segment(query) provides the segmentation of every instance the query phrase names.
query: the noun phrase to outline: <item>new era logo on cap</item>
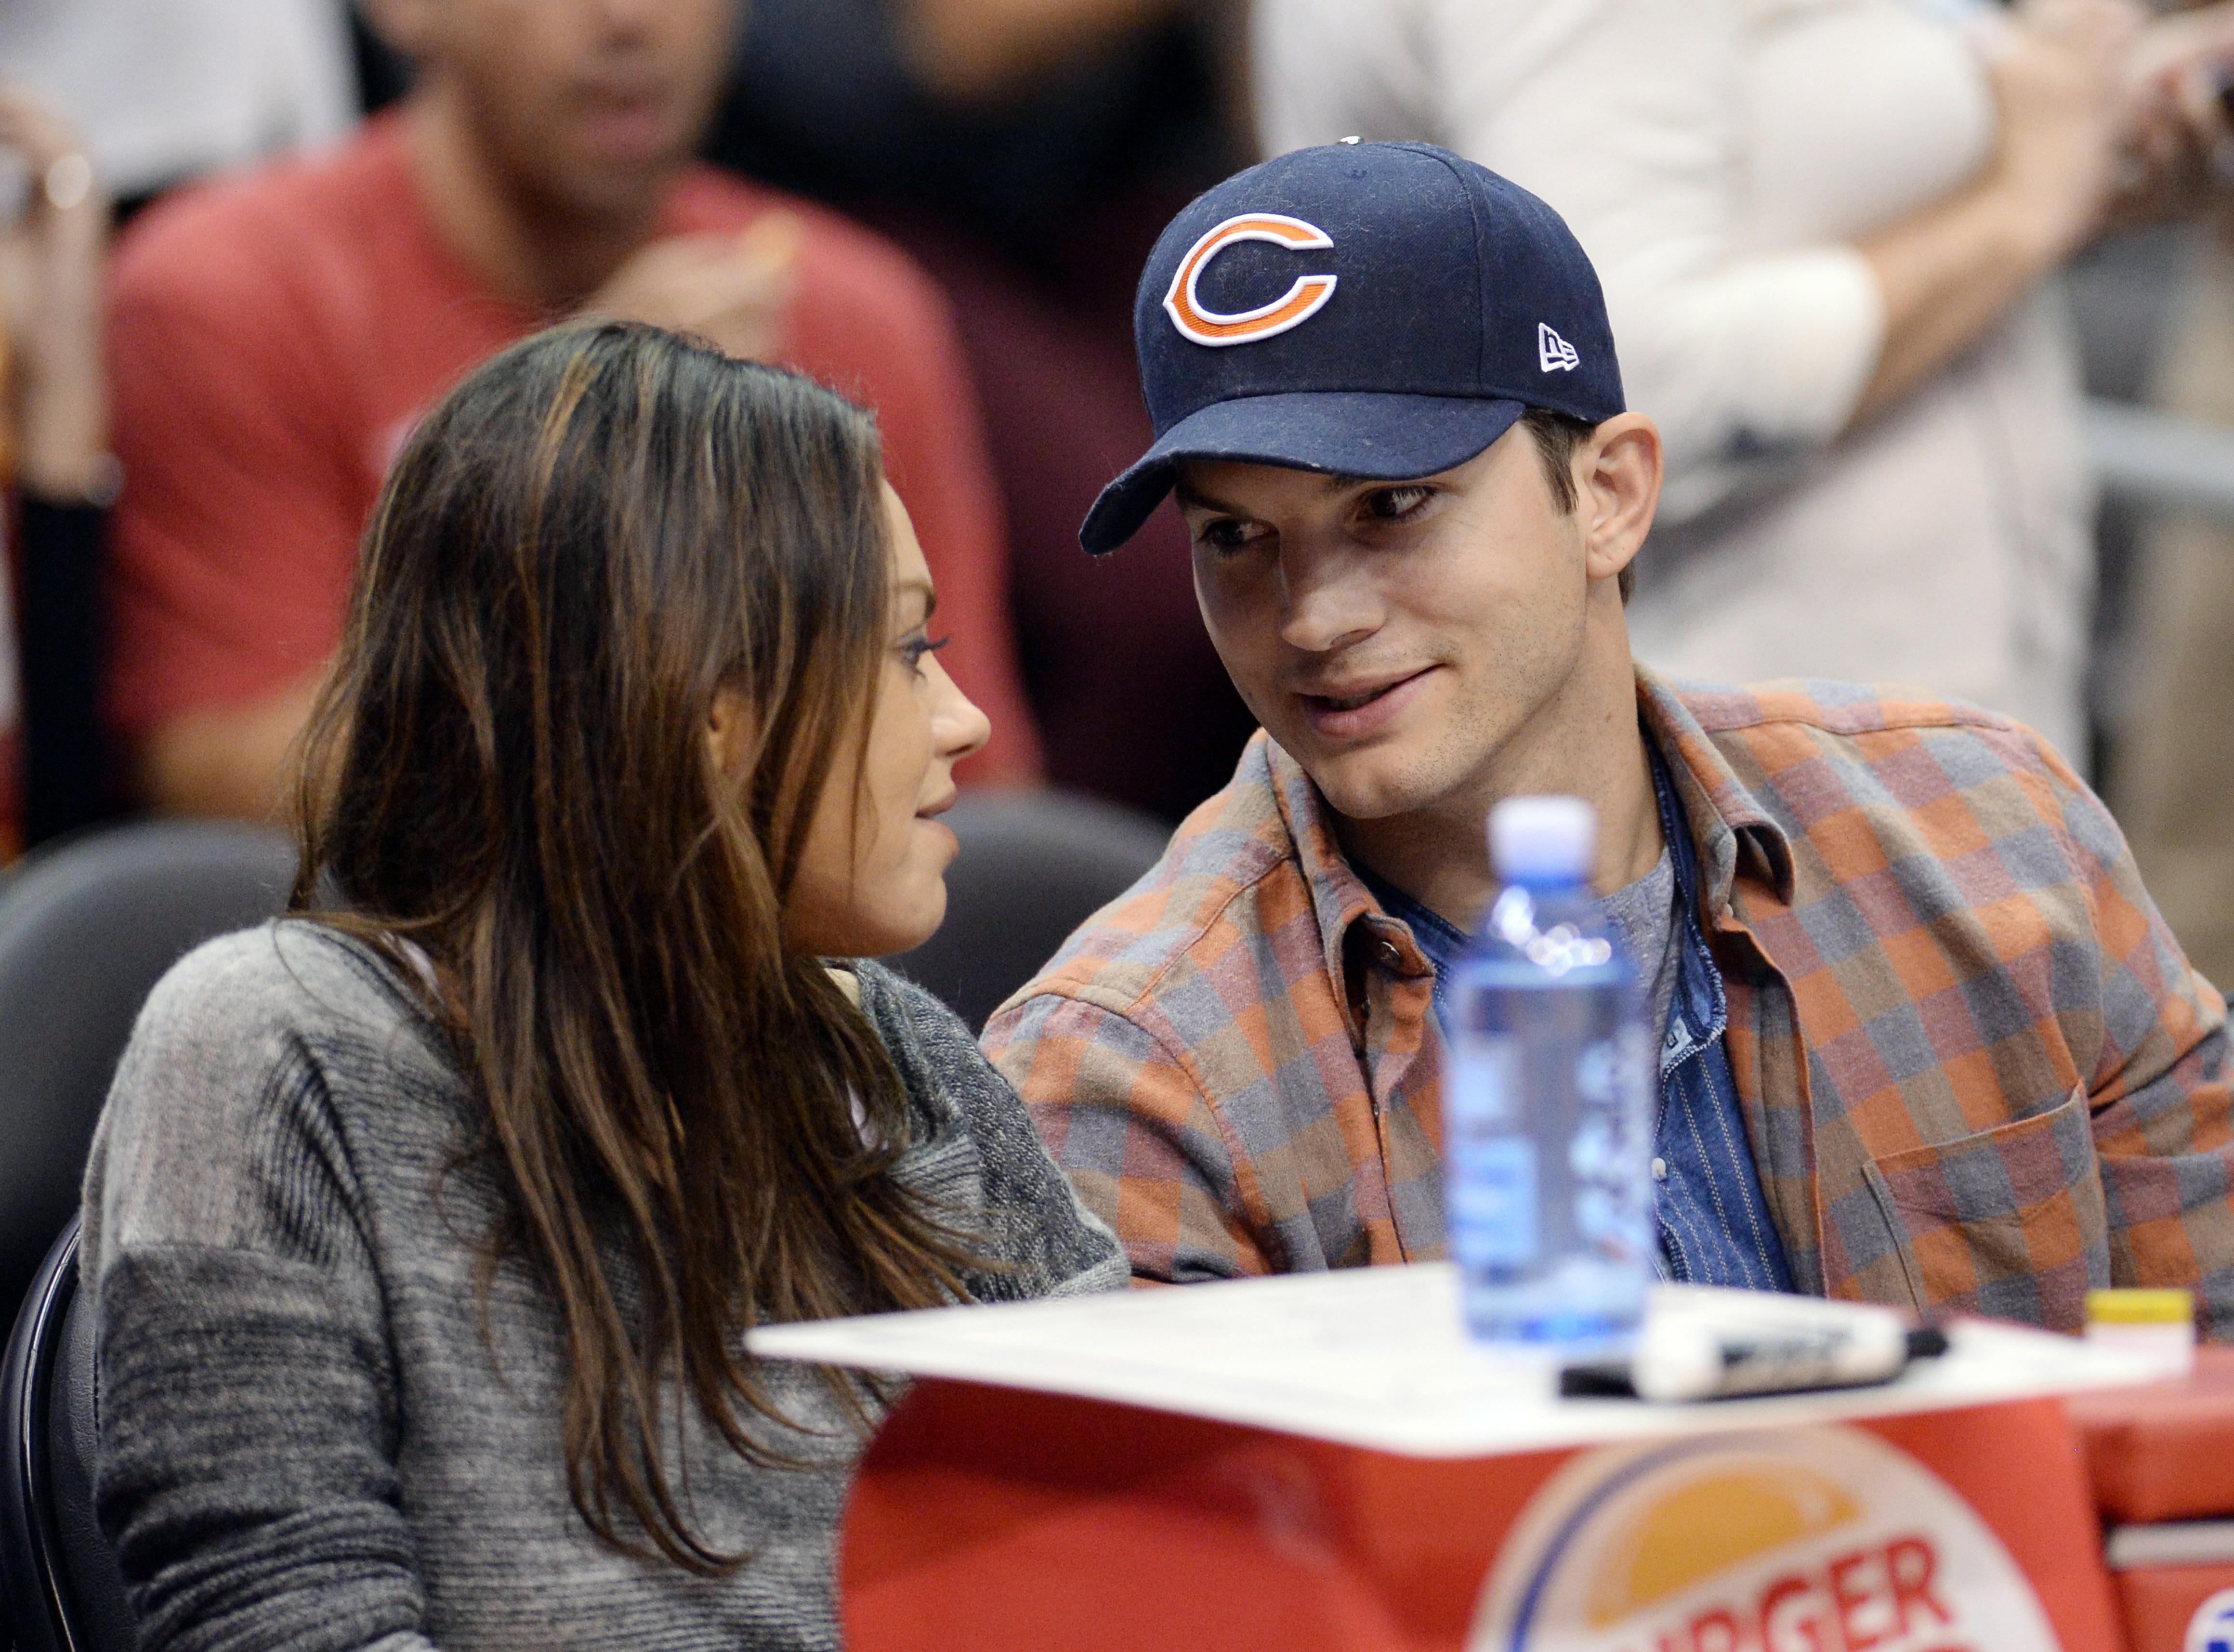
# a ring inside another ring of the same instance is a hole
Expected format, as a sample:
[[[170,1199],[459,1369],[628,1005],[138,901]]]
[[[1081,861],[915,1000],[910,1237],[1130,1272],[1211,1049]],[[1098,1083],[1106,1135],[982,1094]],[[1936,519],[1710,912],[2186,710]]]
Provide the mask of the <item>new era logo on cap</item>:
[[[1618,369],[1596,274],[1562,219],[1534,195],[1445,149],[1418,143],[1358,143],[1297,151],[1241,173],[1199,197],[1165,230],[1142,275],[1134,319],[1143,386],[1157,441],[1102,493],[1081,533],[1088,550],[1104,552],[1127,539],[1169,490],[1179,461],[1211,458],[1391,480],[1434,475],[1476,456],[1532,406],[1597,423],[1624,410]]]

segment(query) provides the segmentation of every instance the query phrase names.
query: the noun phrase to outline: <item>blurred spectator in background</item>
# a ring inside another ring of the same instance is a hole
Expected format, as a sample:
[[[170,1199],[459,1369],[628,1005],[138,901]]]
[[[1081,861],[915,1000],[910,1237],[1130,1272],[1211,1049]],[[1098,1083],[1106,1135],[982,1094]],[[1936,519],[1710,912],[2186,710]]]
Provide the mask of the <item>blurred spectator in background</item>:
[[[0,384],[4,384],[4,467],[15,505],[16,564],[26,610],[19,676],[10,582],[0,578],[0,846],[6,852],[93,819],[107,797],[97,711],[101,553],[105,510],[114,496],[116,464],[108,452],[108,412],[101,355],[101,279],[108,211],[93,166],[69,124],[42,102],[12,88],[0,91],[0,176],[10,198],[0,208]]]
[[[10,0],[0,7],[0,72],[36,92],[72,121],[105,188],[126,200],[143,199],[176,183],[270,154],[337,139],[356,123],[357,113],[345,9],[339,0]]]
[[[1173,818],[1224,784],[1253,724],[1210,647],[1196,611],[1186,534],[1169,508],[1106,565],[1079,555],[1076,529],[1103,482],[1152,440],[1131,349],[1132,286],[1161,225],[1194,193],[1243,163],[1240,6],[1233,0],[754,0],[746,45],[706,153],[723,163],[854,212],[913,251],[947,287],[979,389],[1011,536],[1011,593],[1025,677],[1053,780]]]
[[[1668,440],[1669,483],[1630,617],[1639,656],[1675,674],[1742,681],[1790,675],[1914,681],[2023,719],[2068,754],[2082,754],[2093,505],[2071,330],[2048,276],[2120,207],[2154,209],[2180,199],[2201,175],[2201,140],[2170,86],[2230,43],[2224,10],[2141,29],[2139,12],[2108,0],[2054,0],[2002,14],[1950,0],[1265,0],[1256,31],[1260,121],[1271,152],[1353,134],[1442,141],[1540,193],[1566,217],[1602,272],[1634,408],[1655,416]]]
[[[2138,560],[2134,702],[2123,720],[2111,800],[2159,905],[2198,968],[2216,983],[2234,984],[2234,534],[2222,520],[2174,512],[2144,526]],[[2182,283],[2160,356],[2152,400],[2172,412],[2234,428],[2234,201],[2221,206]]]
[[[10,242],[10,332],[20,358],[10,403],[27,442],[18,513],[23,758],[20,827],[28,844],[94,822],[114,808],[114,782],[99,714],[103,502],[114,488],[98,373],[98,263],[112,199],[121,217],[178,182],[278,152],[337,140],[357,121],[345,10],[334,0],[9,0],[0,6],[0,77],[36,99],[45,114],[10,103],[10,125],[26,144],[88,162],[92,186],[67,212],[52,206],[38,161]],[[38,476],[40,447],[51,441],[103,457],[92,493]],[[28,396],[43,404],[61,396],[71,410],[60,415],[25,405]],[[11,696],[19,681],[12,655],[4,675]]]
[[[175,811],[259,816],[277,805],[276,780],[336,640],[360,530],[389,460],[421,411],[478,361],[540,325],[583,310],[664,324],[812,373],[877,410],[892,480],[909,504],[939,585],[954,676],[1001,729],[968,778],[1020,781],[1036,775],[1035,744],[1015,678],[999,515],[969,384],[937,291],[901,251],[835,216],[692,165],[739,23],[733,0],[373,0],[366,16],[417,71],[408,96],[337,153],[173,196],[149,211],[121,246],[113,279],[110,346],[118,452],[127,480],[116,524],[111,710],[148,800]]]

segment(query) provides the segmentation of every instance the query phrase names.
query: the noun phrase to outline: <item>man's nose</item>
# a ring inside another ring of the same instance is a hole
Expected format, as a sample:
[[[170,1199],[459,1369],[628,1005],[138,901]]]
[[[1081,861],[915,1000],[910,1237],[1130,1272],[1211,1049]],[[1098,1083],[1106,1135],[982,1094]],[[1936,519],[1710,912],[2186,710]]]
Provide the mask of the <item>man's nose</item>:
[[[594,13],[608,35],[634,38],[645,34],[661,20],[663,14],[676,10],[673,0],[596,0]]]
[[[1380,623],[1380,604],[1356,558],[1337,552],[1302,549],[1283,555],[1281,571],[1283,591],[1281,637],[1290,646],[1307,652],[1323,653],[1369,634]]]

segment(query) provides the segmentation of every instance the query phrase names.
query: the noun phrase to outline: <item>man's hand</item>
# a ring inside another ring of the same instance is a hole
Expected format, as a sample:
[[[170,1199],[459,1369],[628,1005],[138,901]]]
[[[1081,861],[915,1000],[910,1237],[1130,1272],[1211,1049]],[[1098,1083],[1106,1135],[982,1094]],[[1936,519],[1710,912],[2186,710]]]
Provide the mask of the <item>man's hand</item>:
[[[654,243],[634,255],[583,307],[584,314],[640,322],[702,337],[735,358],[766,361],[782,352],[803,230],[796,215],[778,210],[763,215],[741,232],[679,237]]]

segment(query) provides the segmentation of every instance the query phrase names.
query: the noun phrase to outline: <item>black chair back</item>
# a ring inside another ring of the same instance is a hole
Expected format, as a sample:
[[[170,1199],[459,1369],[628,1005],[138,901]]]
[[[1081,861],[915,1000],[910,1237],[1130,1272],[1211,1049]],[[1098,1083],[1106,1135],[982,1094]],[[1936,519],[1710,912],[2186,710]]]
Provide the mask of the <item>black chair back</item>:
[[[1160,858],[1170,828],[1148,816],[1081,795],[1050,791],[967,793],[944,817],[961,842],[961,852],[947,873],[947,919],[931,941],[889,961],[939,996],[972,1028],[979,1028],[1009,995],[1025,984],[1087,917],[1121,893]]]
[[[225,822],[142,821],[59,843],[29,855],[0,887],[0,1322],[12,1316],[49,1244],[75,1212],[87,1151],[120,1055],[147,993],[175,960],[206,938],[262,922],[284,908],[296,857],[280,833]]]
[[[6,1612],[16,1652],[133,1652],[135,1629],[121,1573],[95,1515],[93,1467],[96,1459],[98,1390],[92,1304],[77,1289],[78,1221],[73,1217],[46,1257],[16,1322],[0,1371],[0,1579],[4,1579]]]

